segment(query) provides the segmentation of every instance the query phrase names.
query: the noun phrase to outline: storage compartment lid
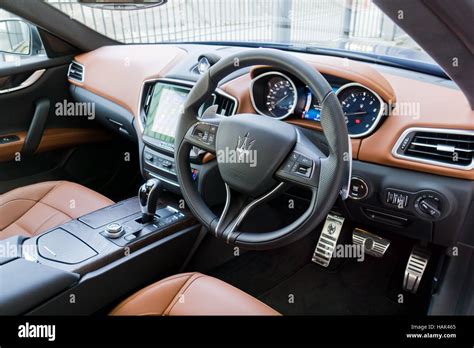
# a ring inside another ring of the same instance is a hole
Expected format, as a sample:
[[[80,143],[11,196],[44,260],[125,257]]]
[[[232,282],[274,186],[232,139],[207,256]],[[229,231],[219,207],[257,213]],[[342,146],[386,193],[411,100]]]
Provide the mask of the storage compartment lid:
[[[38,247],[38,252],[41,257],[54,261],[67,264],[76,264],[84,261],[98,254],[94,249],[81,240],[65,230],[61,228],[56,229],[43,235],[37,239]]]

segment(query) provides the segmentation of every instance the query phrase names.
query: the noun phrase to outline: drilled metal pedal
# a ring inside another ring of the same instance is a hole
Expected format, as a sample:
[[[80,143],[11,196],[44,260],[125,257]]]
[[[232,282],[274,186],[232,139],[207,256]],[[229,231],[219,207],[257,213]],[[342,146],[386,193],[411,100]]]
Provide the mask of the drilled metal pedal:
[[[323,228],[314,252],[313,254],[312,261],[324,267],[328,267],[332,258],[334,250],[336,247],[338,238],[342,228],[344,221],[344,217],[331,213],[329,213],[326,218]]]
[[[427,250],[417,246],[414,246],[410,255],[408,261],[405,272],[403,286],[404,290],[412,293],[416,293],[427,266],[430,256],[430,252]]]
[[[369,255],[377,257],[383,257],[390,245],[390,241],[371,233],[361,229],[357,228],[353,232],[352,240],[354,245],[358,245],[363,248],[364,252]]]

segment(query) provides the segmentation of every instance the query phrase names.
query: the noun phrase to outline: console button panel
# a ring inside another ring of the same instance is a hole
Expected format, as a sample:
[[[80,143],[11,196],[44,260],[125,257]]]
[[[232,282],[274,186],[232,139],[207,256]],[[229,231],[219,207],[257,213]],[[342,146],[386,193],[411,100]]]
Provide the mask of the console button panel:
[[[217,132],[217,126],[209,124],[203,123],[198,123],[193,130],[193,131],[192,135],[204,143],[211,145],[215,145],[215,139]]]
[[[122,234],[117,237],[112,237],[110,236],[107,228],[100,233],[118,246],[124,246],[135,240],[160,230],[165,229],[178,222],[184,219],[185,215],[180,211],[170,206],[165,207],[157,210],[155,220],[146,224],[141,223],[140,215],[134,216],[129,220],[121,224]]]
[[[154,151],[148,150],[150,149],[145,148],[144,153],[144,159],[146,163],[155,168],[175,175],[176,173],[175,164],[173,159],[167,156]]]
[[[446,212],[446,199],[439,193],[435,191],[426,190],[415,192],[411,192],[390,188],[384,190],[383,199],[383,203],[387,206],[402,211],[408,211],[426,220],[440,220]]]
[[[392,206],[396,208],[402,209],[407,207],[408,205],[410,196],[409,193],[400,190],[392,189],[387,189],[385,192],[385,203]]]

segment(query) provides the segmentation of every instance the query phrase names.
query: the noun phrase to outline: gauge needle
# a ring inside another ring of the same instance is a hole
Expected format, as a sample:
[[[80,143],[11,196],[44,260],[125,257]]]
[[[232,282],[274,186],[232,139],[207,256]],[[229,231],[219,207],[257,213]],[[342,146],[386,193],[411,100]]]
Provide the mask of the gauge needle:
[[[288,94],[282,98],[277,102],[276,102],[275,106],[279,105],[279,104],[289,96],[291,95],[289,94]]]
[[[361,111],[361,112],[345,113],[346,116],[351,115],[358,115],[367,114],[367,112]]]

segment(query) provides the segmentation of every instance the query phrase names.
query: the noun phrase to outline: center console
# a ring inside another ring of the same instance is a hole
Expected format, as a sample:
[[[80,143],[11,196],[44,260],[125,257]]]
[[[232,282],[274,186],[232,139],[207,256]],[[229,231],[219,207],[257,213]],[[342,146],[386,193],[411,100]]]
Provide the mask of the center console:
[[[188,253],[200,228],[194,217],[187,211],[179,208],[177,196],[163,193],[160,182],[156,179],[146,182],[141,188],[138,196],[123,201],[68,222],[32,238],[14,237],[0,241],[0,280],[2,287],[0,294],[0,315],[15,315],[28,313],[45,314],[92,314],[115,299],[125,295],[130,291],[161,274],[164,276],[177,271]],[[75,306],[70,301],[71,293],[74,297],[82,296],[81,306]]]

